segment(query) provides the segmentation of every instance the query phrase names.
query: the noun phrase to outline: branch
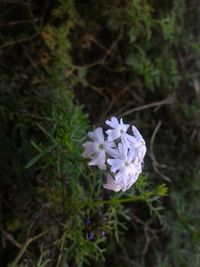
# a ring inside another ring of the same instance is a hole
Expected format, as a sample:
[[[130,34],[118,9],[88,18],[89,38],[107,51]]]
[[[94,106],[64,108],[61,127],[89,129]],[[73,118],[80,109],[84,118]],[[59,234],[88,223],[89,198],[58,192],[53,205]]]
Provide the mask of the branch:
[[[131,109],[125,112],[118,116],[123,117],[132,113],[147,109],[155,107],[159,107],[163,105],[173,104],[172,103],[174,102],[174,98],[173,96],[169,96],[163,100],[151,103],[141,106]]]
[[[159,121],[156,127],[157,128],[155,128],[150,141],[150,150],[148,154],[152,160],[152,165],[154,169],[154,171],[158,174],[165,180],[169,182],[171,182],[171,179],[167,176],[162,173],[159,169],[160,166],[161,168],[161,166],[158,162],[155,156],[154,151],[154,147],[153,147],[156,136],[161,125],[162,124],[161,121]]]

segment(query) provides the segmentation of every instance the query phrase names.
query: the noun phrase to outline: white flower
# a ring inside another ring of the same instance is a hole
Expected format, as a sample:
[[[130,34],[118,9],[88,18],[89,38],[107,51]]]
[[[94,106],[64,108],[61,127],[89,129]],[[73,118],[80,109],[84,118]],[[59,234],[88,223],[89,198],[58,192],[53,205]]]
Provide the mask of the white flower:
[[[118,153],[111,155],[115,158],[113,159],[108,159],[107,161],[108,163],[111,167],[111,172],[115,173],[118,171],[126,177],[130,174],[135,172],[135,166],[134,162],[136,158],[136,151],[134,147],[133,146],[129,149],[126,144],[119,143],[118,146]],[[118,176],[119,175],[116,175],[116,179]]]
[[[134,140],[130,141],[131,144],[135,147],[140,161],[143,162],[144,157],[146,153],[146,145],[144,140],[142,136],[139,132],[135,126],[132,126],[132,130],[134,135]]]
[[[113,180],[108,180],[111,182],[107,183],[117,187],[118,189],[120,185],[122,191],[126,191],[136,181],[138,177],[142,170],[142,166],[140,160],[139,162],[139,157],[137,157],[137,152],[134,146],[130,148],[127,147],[126,144],[119,143],[118,146],[118,154],[113,155],[114,159],[108,159],[107,161],[110,166],[111,166],[111,170],[115,175],[115,182],[111,181]]]
[[[106,123],[108,125],[114,129],[107,130],[106,132],[108,136],[108,139],[109,141],[119,139],[117,138],[121,138],[122,142],[127,143],[125,144],[129,145],[128,139],[130,141],[134,141],[132,137],[126,133],[130,125],[128,124],[124,124],[121,118],[119,123],[118,119],[116,117],[112,117],[111,120],[107,120]]]
[[[109,173],[107,176],[107,182],[102,186],[106,189],[111,190],[117,192],[121,190],[122,190],[123,186],[123,181],[116,181]]]
[[[92,160],[89,163],[89,165],[96,165],[101,169],[105,170],[106,168],[105,161],[106,163],[106,152],[110,150],[109,149],[115,146],[115,143],[112,141],[106,141],[104,140],[104,136],[102,128],[99,127],[92,132],[89,132],[88,135],[93,141],[88,141],[83,144],[84,149],[85,149],[82,155],[84,158],[88,158]]]
[[[117,192],[122,190],[124,193],[127,190],[134,184],[138,177],[141,171],[137,173],[134,174],[136,175],[129,175],[126,180],[122,178],[118,180],[114,179],[109,173],[107,176],[107,182],[102,186],[106,189],[111,190]]]
[[[121,173],[119,171],[118,175],[118,179],[125,180],[125,181],[124,182],[124,186],[125,190],[124,191],[128,190],[131,186],[135,183],[139,176],[142,171],[142,167],[140,163],[139,163],[135,165],[135,168],[133,173],[129,173],[126,178],[127,179],[124,179],[124,176],[121,176],[120,178]]]
[[[90,140],[83,144],[84,150],[82,157],[90,159],[89,165],[97,165],[100,169],[107,170],[107,182],[103,186],[107,189],[115,191],[115,192],[128,190],[136,181],[142,171],[142,164],[146,151],[146,147],[144,139],[135,126],[132,126],[132,133],[130,134],[127,133],[130,125],[123,123],[122,119],[119,120],[115,117],[110,118],[112,119],[106,121],[106,124],[112,128],[106,131],[107,136],[107,140],[105,139],[103,129],[99,127],[93,131],[88,133]]]

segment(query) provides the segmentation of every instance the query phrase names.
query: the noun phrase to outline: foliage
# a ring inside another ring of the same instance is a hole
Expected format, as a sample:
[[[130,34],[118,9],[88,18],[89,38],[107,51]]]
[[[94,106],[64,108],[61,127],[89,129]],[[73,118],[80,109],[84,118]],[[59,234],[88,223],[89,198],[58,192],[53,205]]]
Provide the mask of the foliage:
[[[89,266],[151,266],[199,266],[199,211],[198,207],[199,191],[199,84],[200,50],[198,33],[199,11],[198,1],[168,1],[132,0],[86,1],[63,0],[59,1],[3,1],[1,11],[1,35],[0,117],[2,129],[0,133],[1,205],[4,253],[3,262],[4,266]],[[81,156],[81,145],[84,141],[87,130],[91,127],[89,120],[97,124],[112,114],[120,115],[128,111],[124,119],[136,124],[145,134],[149,149],[143,174],[129,192],[113,194],[102,189],[102,174],[89,168]],[[138,107],[142,108],[134,113],[130,111]],[[162,121],[162,127],[158,127],[158,122]]]
[[[165,254],[157,255],[157,266],[199,266],[200,262],[199,251],[200,244],[199,227],[199,208],[198,204],[200,195],[199,184],[199,166],[196,166],[194,176],[192,177],[192,183],[189,188],[185,185],[184,190],[179,192],[175,191],[171,192],[171,208],[174,212],[167,212],[167,219],[168,229],[170,236],[167,248],[166,249]],[[187,179],[191,179],[190,177],[184,177],[184,183]]]
[[[11,232],[15,235],[16,231],[21,233],[17,238],[18,243],[23,242],[27,228],[31,238],[26,240],[24,246],[31,249],[31,243],[37,240],[38,245],[42,245],[46,252],[40,255],[38,262],[44,261],[43,266],[48,259],[48,265],[63,266],[67,262],[72,266],[81,266],[92,258],[96,261],[103,258],[103,254],[105,243],[105,238],[101,237],[101,231],[105,231],[107,235],[112,235],[113,230],[117,241],[119,241],[120,228],[125,228],[124,221],[120,222],[121,218],[128,219],[127,210],[123,207],[121,203],[129,201],[143,201],[150,203],[167,192],[160,187],[152,191],[146,187],[147,181],[142,182],[142,177],[136,188],[138,192],[132,191],[122,197],[118,196],[112,197],[108,195],[105,201],[102,195],[102,179],[101,174],[88,169],[81,158],[81,148],[88,125],[87,119],[79,107],[73,104],[72,97],[68,92],[68,88],[64,87],[54,91],[51,107],[43,114],[43,118],[31,120],[25,121],[19,121],[23,130],[22,140],[21,138],[22,145],[18,153],[22,158],[18,179],[20,184],[10,190],[8,201],[16,211],[15,219],[11,218],[6,220],[5,224],[7,231]],[[34,261],[38,258],[33,245],[31,256],[21,249],[11,266],[16,266],[19,261],[29,262],[30,266],[34,266]],[[16,195],[17,191],[22,190],[19,185],[26,186],[24,179],[28,180],[29,190],[22,195]],[[35,126],[37,130],[37,135],[33,134],[30,141],[25,131]],[[36,155],[26,165],[24,170],[24,164],[26,159],[25,150]],[[92,229],[87,230],[86,220],[98,220],[92,223]],[[93,242],[86,236],[91,233],[95,236]],[[11,194],[16,196],[13,204]],[[11,174],[17,176],[14,169]],[[12,181],[12,177],[9,177],[8,183]],[[28,139],[25,145],[22,141]],[[103,241],[104,247],[100,246]],[[98,219],[93,219],[96,215]],[[101,219],[101,215],[106,218]],[[50,256],[47,252],[51,251]],[[26,195],[31,193],[31,196]],[[47,241],[45,236],[48,236]],[[31,143],[33,147],[31,150]]]

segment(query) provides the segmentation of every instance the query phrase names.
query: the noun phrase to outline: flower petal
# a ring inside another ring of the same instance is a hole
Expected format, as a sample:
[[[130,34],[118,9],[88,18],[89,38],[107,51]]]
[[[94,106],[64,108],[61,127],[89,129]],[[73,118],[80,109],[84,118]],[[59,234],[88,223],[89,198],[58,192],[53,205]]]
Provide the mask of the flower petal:
[[[106,148],[107,147],[115,148],[116,146],[115,142],[113,140],[111,141],[105,141],[104,143]]]
[[[136,151],[134,147],[132,147],[129,151],[127,157],[127,161],[130,162],[135,160],[136,156]]]
[[[123,158],[127,157],[128,149],[130,146],[130,144],[127,138],[127,134],[126,133],[122,135],[121,136],[121,141],[122,141],[121,145],[122,145],[120,149],[121,152],[119,152],[123,155],[127,155],[122,157],[125,157]]]
[[[123,165],[123,161],[120,159],[108,159],[107,161],[108,163],[111,167],[111,172],[115,172],[121,169]]]
[[[111,175],[109,175],[107,176],[107,180],[106,184],[103,185],[104,188],[110,190],[117,192],[121,190],[122,188],[122,182],[119,182],[115,181]]]
[[[95,141],[97,141],[99,143],[103,144],[104,142],[104,138],[103,129],[101,127],[97,127],[99,128],[95,129],[94,133]]]
[[[137,155],[139,159],[139,161],[143,162],[144,157],[146,153],[146,146],[145,145],[141,145],[141,146],[137,148]]]
[[[125,133],[127,131],[130,125],[128,124],[124,124],[122,118],[120,120],[120,129],[122,129]]]
[[[105,150],[109,155],[110,156],[114,158],[119,158],[120,156],[119,151],[120,150],[116,149],[110,147],[106,147]]]
[[[95,136],[94,131],[90,131],[92,132],[88,132],[88,137],[94,140],[95,138]]]
[[[127,180],[127,185],[126,190],[127,190],[135,183],[138,178],[139,174],[137,173],[133,174],[135,175],[130,175]]]
[[[132,124],[132,128],[133,134],[134,134],[138,141],[144,141],[143,137],[142,136],[139,132],[137,128],[133,125]]]
[[[112,130],[107,130],[106,133],[108,136],[108,141],[110,141],[118,139],[120,136],[121,135],[119,130],[118,129],[114,129]]]
[[[114,128],[118,127],[119,123],[117,118],[116,117],[112,117],[110,120],[106,120],[106,122],[105,123],[111,127]]]
[[[97,147],[95,143],[94,142],[90,142],[88,141],[86,142],[82,145],[84,148],[85,149],[83,153],[82,154],[83,157],[86,158],[90,158],[93,154],[97,152]]]
[[[100,150],[96,153],[94,154],[96,155],[94,155],[89,163],[90,167],[91,166],[97,165],[100,169],[105,170],[106,170],[106,164],[105,166],[106,156],[105,151],[102,150],[101,152]]]

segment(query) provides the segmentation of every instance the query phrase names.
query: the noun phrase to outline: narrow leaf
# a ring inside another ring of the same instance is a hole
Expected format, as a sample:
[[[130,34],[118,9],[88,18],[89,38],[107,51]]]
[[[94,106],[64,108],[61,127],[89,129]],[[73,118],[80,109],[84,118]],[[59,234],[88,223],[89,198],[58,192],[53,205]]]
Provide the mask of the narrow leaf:
[[[33,165],[41,158],[43,154],[39,154],[36,156],[25,165],[25,169],[27,169],[31,167]]]

